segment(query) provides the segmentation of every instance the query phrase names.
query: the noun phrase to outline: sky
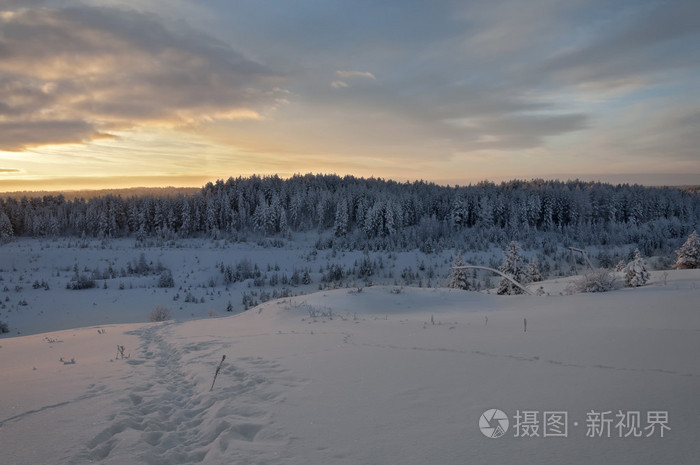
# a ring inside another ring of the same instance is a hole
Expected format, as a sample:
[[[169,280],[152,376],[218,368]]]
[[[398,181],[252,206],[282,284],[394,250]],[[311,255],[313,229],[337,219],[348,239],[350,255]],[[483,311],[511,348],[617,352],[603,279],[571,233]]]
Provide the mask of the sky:
[[[406,181],[423,180],[449,185],[513,179],[584,179],[657,185],[700,184],[700,3],[696,0],[659,1],[537,0],[442,1],[375,0],[139,0],[0,0],[0,191],[103,188],[141,186],[200,186],[208,181],[255,174],[286,177],[299,173],[332,173]]]

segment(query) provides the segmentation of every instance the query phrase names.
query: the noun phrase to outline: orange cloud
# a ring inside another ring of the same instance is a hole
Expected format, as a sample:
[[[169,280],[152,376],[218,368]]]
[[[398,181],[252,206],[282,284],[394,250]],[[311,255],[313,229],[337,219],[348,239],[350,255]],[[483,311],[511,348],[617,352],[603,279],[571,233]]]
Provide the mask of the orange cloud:
[[[131,11],[83,6],[79,8],[19,10],[0,15],[0,48],[3,52],[0,71],[0,150],[19,151],[35,146],[91,140],[111,131],[151,125],[173,127],[216,120],[259,119],[278,105],[280,78],[260,64],[244,57],[227,45],[201,33],[185,28],[173,29],[153,15]]]

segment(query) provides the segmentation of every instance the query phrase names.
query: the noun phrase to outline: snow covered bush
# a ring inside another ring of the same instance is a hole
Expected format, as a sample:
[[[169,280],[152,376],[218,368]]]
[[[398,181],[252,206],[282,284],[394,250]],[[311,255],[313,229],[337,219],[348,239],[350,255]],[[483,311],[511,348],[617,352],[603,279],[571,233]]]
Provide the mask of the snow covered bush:
[[[450,280],[449,287],[459,289],[465,290],[469,290],[470,288],[469,278],[467,269],[461,268],[464,264],[461,254],[457,254],[452,268],[450,274]]]
[[[599,269],[583,276],[574,282],[572,284],[568,289],[571,293],[580,292],[584,292],[588,293],[597,292],[606,292],[617,288],[617,283],[614,274],[606,269]]]
[[[638,249],[635,249],[635,256],[634,260],[628,263],[624,270],[624,277],[626,284],[630,287],[636,287],[643,286],[648,280],[650,276],[643,259]]]
[[[0,334],[3,333],[7,333],[9,332],[9,328],[7,323],[2,321],[0,321]]]
[[[700,242],[696,231],[693,231],[681,248],[676,251],[678,258],[673,267],[677,269],[693,269],[700,268]]]
[[[527,266],[521,254],[521,249],[518,241],[511,241],[504,251],[504,261],[498,270],[510,276],[516,281],[522,284],[528,283],[527,276]],[[497,292],[500,295],[524,294],[524,291],[507,279],[502,278],[499,284]]]
[[[162,305],[158,305],[152,309],[149,315],[149,321],[154,322],[159,322],[169,320],[172,318],[172,311],[168,308]]]
[[[88,289],[95,288],[96,284],[95,280],[91,277],[85,274],[76,274],[66,286],[67,289],[76,290]]]

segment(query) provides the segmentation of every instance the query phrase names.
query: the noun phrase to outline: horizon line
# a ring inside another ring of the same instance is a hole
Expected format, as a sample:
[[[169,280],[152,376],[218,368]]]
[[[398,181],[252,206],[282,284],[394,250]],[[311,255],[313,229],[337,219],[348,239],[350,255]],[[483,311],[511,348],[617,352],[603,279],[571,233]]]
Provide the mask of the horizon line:
[[[47,179],[21,180],[0,180],[0,196],[15,196],[25,194],[63,194],[107,192],[138,190],[190,190],[201,189],[210,183],[240,178],[244,179],[256,176],[263,178],[277,176],[283,179],[289,179],[295,176],[324,176],[353,177],[357,179],[378,179],[389,182],[406,183],[422,182],[445,187],[466,187],[485,183],[502,184],[515,181],[528,182],[534,181],[555,182],[589,182],[613,185],[640,185],[646,187],[660,187],[691,188],[700,187],[700,178],[694,181],[689,178],[698,178],[700,175],[690,174],[654,173],[598,174],[582,174],[575,176],[569,174],[542,176],[516,177],[496,176],[490,179],[487,177],[477,180],[473,178],[455,182],[457,180],[400,179],[378,176],[365,177],[351,174],[325,173],[310,173],[276,174],[253,174],[222,177],[210,176],[124,176],[98,177],[67,177]],[[677,183],[662,182],[643,182],[623,179],[631,177],[646,178],[652,177],[679,178]],[[7,182],[21,188],[11,189],[4,186]],[[147,184],[131,184],[133,180],[151,182]],[[189,185],[178,184],[177,180],[193,182]],[[36,185],[37,189],[29,188],[33,184],[44,184],[45,187]],[[171,184],[162,184],[157,181],[171,181]]]

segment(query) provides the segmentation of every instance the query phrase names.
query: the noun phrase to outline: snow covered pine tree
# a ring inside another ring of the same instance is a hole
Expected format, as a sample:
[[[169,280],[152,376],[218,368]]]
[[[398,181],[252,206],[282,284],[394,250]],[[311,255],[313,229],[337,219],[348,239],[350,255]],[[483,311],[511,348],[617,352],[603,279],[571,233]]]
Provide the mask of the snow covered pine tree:
[[[693,269],[700,268],[700,242],[696,231],[693,231],[681,248],[676,251],[678,258],[673,267],[677,269]]]
[[[498,270],[510,276],[516,281],[522,284],[527,284],[527,266],[521,254],[521,249],[518,241],[511,241],[504,251],[504,262]],[[508,295],[525,293],[522,289],[515,285],[507,279],[502,278],[497,289],[497,294],[501,295],[508,294]]]
[[[531,283],[536,282],[542,281],[543,278],[540,272],[539,264],[534,257],[530,262],[527,269],[527,282]]]
[[[449,287],[453,288],[466,290],[470,290],[470,286],[468,273],[467,269],[461,268],[464,264],[461,254],[458,253],[456,257],[452,268],[450,274],[450,280]]]
[[[630,287],[636,287],[643,286],[648,280],[650,276],[643,259],[638,249],[636,249],[634,259],[626,265],[624,272],[625,282]]]

